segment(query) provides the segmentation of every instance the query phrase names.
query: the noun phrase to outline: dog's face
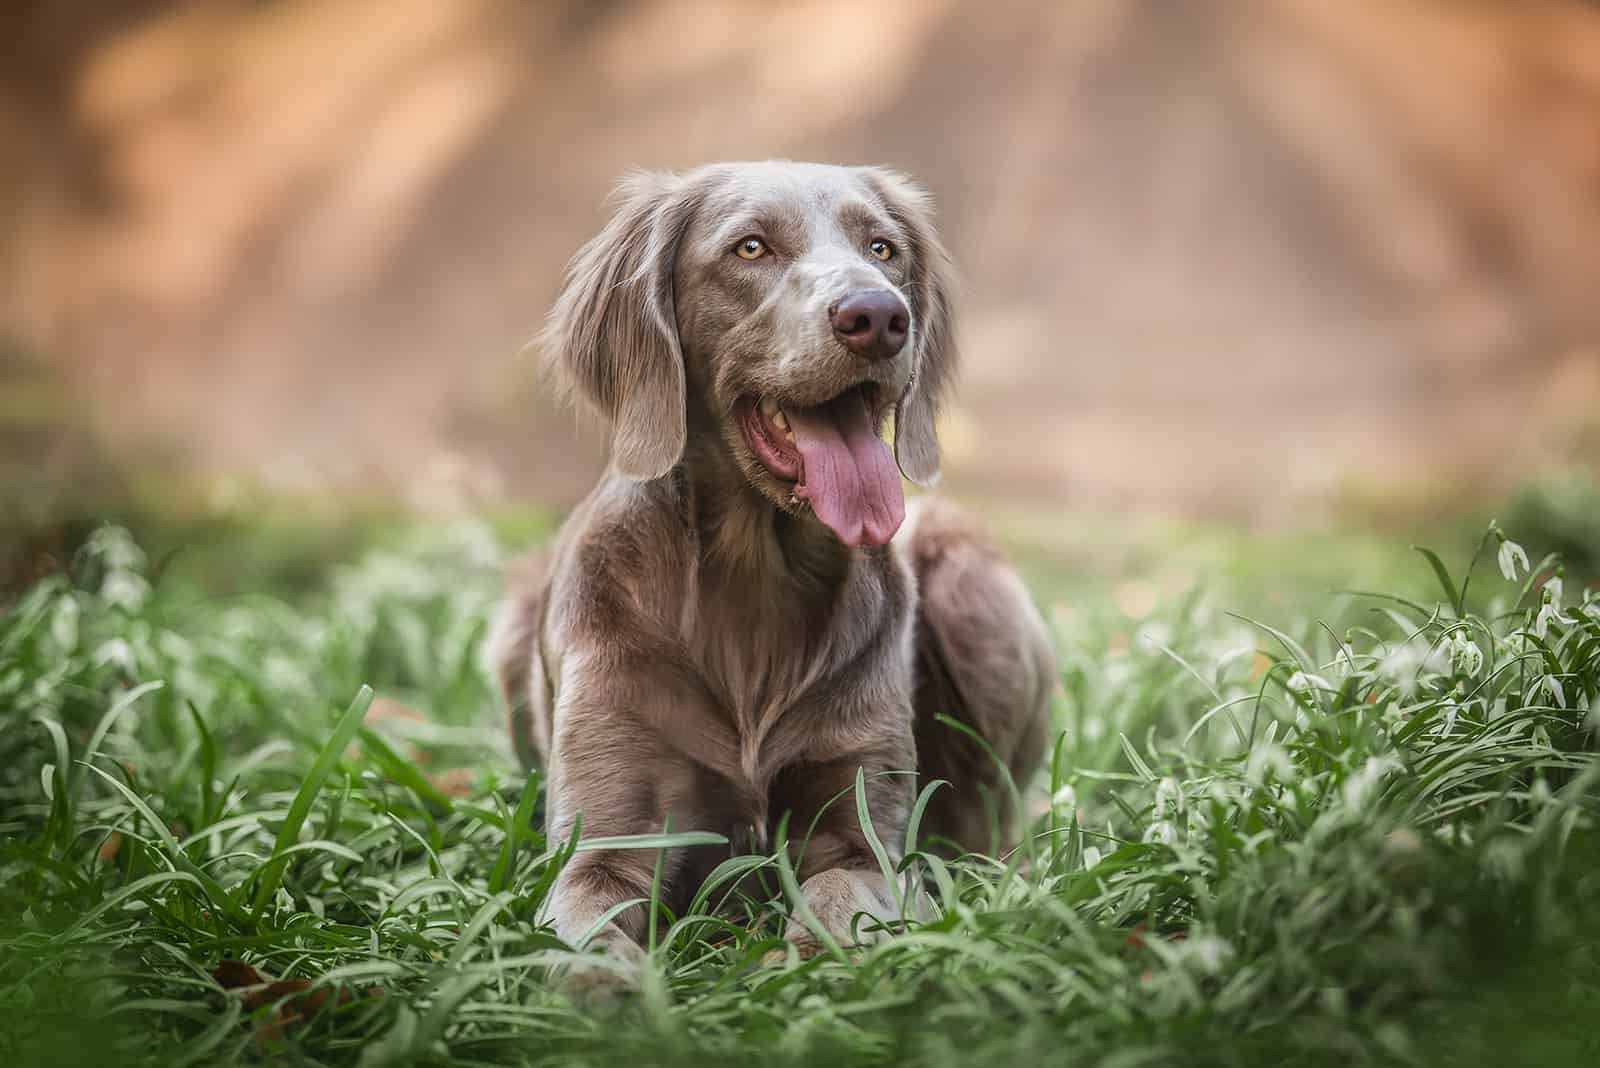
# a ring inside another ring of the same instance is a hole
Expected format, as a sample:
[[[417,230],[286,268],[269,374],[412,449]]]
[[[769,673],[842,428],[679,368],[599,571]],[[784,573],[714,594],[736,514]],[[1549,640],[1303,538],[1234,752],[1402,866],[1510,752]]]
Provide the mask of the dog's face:
[[[905,514],[899,472],[924,485],[937,478],[939,459],[933,419],[953,366],[946,256],[933,231],[924,195],[902,177],[878,169],[787,163],[713,165],[683,176],[644,175],[625,183],[621,207],[606,229],[579,253],[549,326],[549,346],[572,380],[613,422],[613,463],[630,478],[659,478],[681,458],[690,424],[713,428],[750,485],[781,509],[810,509],[848,545],[886,544]],[[895,454],[879,436],[891,407],[895,412]]]

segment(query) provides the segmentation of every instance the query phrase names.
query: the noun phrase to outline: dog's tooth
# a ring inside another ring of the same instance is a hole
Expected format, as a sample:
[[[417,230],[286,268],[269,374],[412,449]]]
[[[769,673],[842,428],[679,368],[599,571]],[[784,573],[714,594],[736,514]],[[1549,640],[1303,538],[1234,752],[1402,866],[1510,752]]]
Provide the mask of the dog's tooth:
[[[779,410],[776,401],[769,397],[764,397],[760,403],[760,407],[764,415],[771,419]]]
[[[789,428],[789,424],[786,416],[781,409],[775,409],[770,415],[771,421],[775,427],[787,433]]]

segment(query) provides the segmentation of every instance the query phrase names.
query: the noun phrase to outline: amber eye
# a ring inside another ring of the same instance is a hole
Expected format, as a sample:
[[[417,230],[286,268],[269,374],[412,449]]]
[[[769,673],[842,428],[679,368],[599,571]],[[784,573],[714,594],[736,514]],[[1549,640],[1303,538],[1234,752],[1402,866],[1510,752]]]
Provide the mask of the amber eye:
[[[743,239],[736,247],[736,254],[741,258],[748,260],[756,260],[767,254],[769,248],[761,239],[751,236]]]
[[[882,261],[888,261],[894,257],[896,251],[893,245],[884,239],[879,238],[872,240],[869,244],[869,249],[875,257]]]

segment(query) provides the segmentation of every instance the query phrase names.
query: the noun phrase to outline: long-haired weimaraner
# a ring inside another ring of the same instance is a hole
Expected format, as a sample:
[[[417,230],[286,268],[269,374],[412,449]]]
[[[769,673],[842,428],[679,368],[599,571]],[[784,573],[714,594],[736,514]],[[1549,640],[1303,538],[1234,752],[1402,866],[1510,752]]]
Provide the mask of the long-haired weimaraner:
[[[949,780],[926,809],[923,834],[978,850],[1016,834],[1006,775],[1021,784],[1042,759],[1056,672],[1045,626],[1019,580],[976,526],[948,505],[926,497],[907,515],[900,475],[927,487],[941,470],[934,422],[955,366],[948,257],[934,230],[925,193],[883,168],[765,162],[711,165],[681,175],[639,174],[622,183],[614,218],[576,255],[542,340],[565,381],[610,422],[611,465],[542,560],[514,575],[491,648],[520,757],[547,767],[547,828],[553,841],[568,837],[579,817],[584,837],[696,830],[719,832],[740,848],[765,848],[782,813],[789,812],[802,895],[816,921],[840,944],[852,943],[857,914],[888,921],[897,906],[848,793],[862,770],[871,825],[897,864],[918,781]],[[594,940],[632,964],[648,919],[641,905],[594,925],[622,902],[650,895],[657,856],[645,850],[596,850],[573,855],[544,906],[556,933],[571,942],[594,928]],[[660,872],[663,899],[679,909],[729,848],[670,849]],[[785,936],[805,955],[820,946],[813,930],[791,921]],[[879,435],[892,410],[894,451]],[[963,723],[992,753],[939,716]]]

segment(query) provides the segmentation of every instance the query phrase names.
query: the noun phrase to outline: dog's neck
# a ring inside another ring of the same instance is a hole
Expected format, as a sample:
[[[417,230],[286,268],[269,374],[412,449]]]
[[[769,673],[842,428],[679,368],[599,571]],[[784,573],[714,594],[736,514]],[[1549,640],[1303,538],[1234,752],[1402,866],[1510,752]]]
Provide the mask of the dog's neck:
[[[716,432],[692,435],[679,469],[690,498],[689,518],[696,530],[702,573],[724,575],[733,580],[756,579],[767,585],[777,576],[796,593],[831,596],[848,577],[853,554],[861,552],[847,547],[809,511],[789,513],[779,507],[748,482],[725,442]]]

